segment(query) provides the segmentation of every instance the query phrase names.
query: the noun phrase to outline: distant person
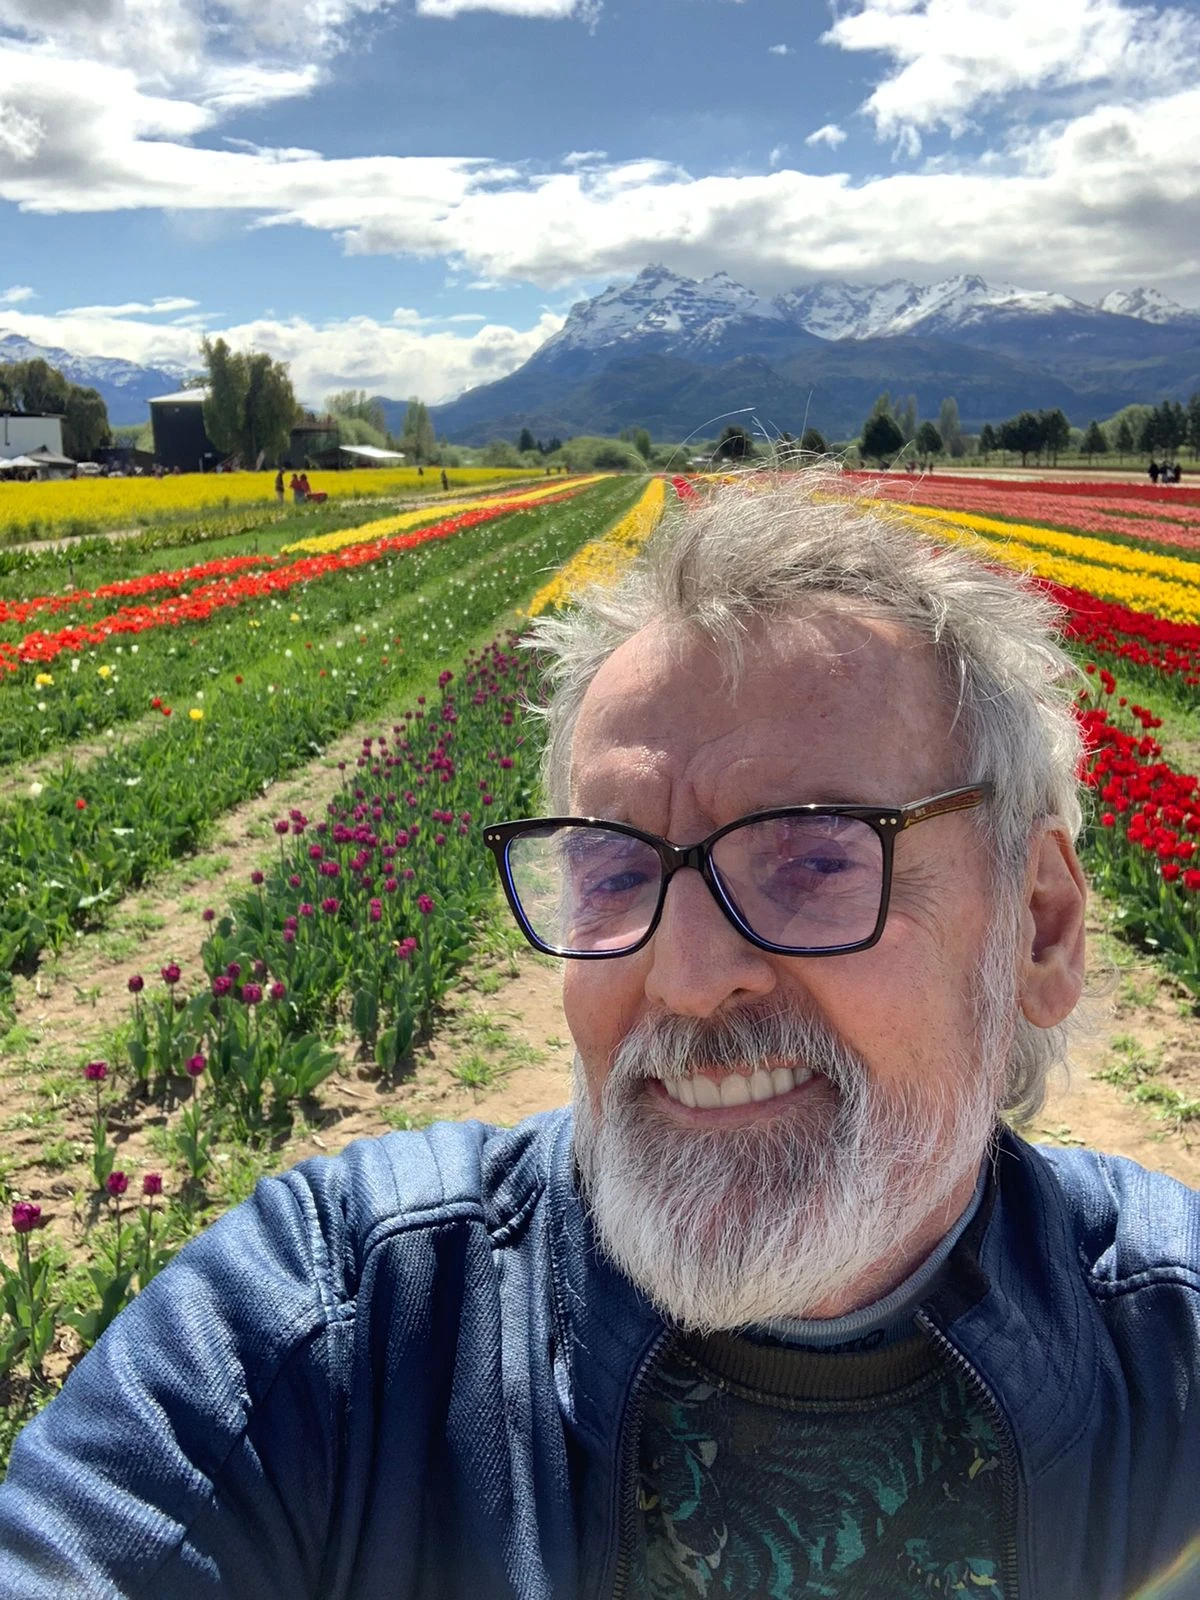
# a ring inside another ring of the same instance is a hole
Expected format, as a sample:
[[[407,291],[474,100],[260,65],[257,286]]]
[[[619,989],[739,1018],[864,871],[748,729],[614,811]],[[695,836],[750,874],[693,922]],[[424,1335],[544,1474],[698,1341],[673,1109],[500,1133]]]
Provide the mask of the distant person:
[[[447,474],[444,468],[443,468],[440,475],[441,481],[441,487],[443,491],[447,491],[449,487],[449,482]]]
[[[277,473],[274,486],[276,498],[278,503],[283,504],[285,500],[285,494],[284,475],[281,468]]]
[[[1153,485],[1158,485],[1160,474],[1160,468],[1157,460],[1151,459],[1148,469],[1148,474]]]
[[[304,491],[299,477],[293,472],[289,483],[289,487],[292,493],[294,503],[298,505],[303,503],[304,499]]]
[[[302,500],[305,502],[309,499],[311,492],[309,481],[306,472],[301,472],[299,481],[302,495]]]

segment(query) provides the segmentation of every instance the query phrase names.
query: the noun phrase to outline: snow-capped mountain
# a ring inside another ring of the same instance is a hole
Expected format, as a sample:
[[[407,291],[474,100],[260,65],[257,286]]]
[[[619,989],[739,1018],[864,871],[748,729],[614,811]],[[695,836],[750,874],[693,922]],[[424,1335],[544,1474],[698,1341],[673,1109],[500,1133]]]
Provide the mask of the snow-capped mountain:
[[[1131,319],[1160,326],[1172,323],[1200,324],[1200,311],[1187,311],[1153,289],[1114,291],[1095,305],[1059,292],[990,284],[978,275],[961,274],[924,286],[899,278],[877,285],[831,282],[808,285],[767,300],[722,272],[697,281],[660,266],[649,266],[626,286],[611,286],[596,297],[573,306],[565,324],[533,357],[534,365],[583,372],[628,351],[669,353],[703,361],[728,358],[737,345],[763,355],[806,335],[829,342],[912,336],[965,338],[1024,323],[1044,336],[1064,318],[1093,334]]]
[[[563,328],[536,353],[536,362],[545,357],[555,364],[574,353],[592,354],[624,345],[672,349],[700,340],[714,341],[731,325],[747,318],[760,319],[786,326],[789,320],[782,310],[721,272],[699,281],[676,274],[663,266],[647,266],[628,286],[611,286],[596,297],[574,304]]]
[[[1096,309],[1113,314],[1131,317],[1158,325],[1169,325],[1175,323],[1200,323],[1200,310],[1187,308],[1170,299],[1156,289],[1140,287],[1135,289],[1113,291],[1097,302]]]
[[[110,422],[115,426],[145,422],[149,415],[147,403],[150,398],[176,390],[193,369],[183,365],[167,363],[160,367],[147,367],[124,359],[79,355],[57,347],[43,347],[19,335],[0,333],[0,364],[39,358],[58,370],[72,383],[97,389],[106,401]]]
[[[435,423],[449,438],[475,444],[528,427],[536,434],[610,431],[641,424],[658,436],[681,438],[725,414],[756,407],[777,427],[799,433],[809,421],[835,438],[851,436],[882,389],[914,395],[922,415],[937,415],[942,398],[955,396],[966,427],[996,422],[1022,409],[1061,407],[1080,426],[1134,401],[1186,398],[1196,389],[1200,367],[1200,311],[1188,312],[1152,289],[1117,291],[1096,304],[1061,292],[991,284],[978,275],[962,274],[925,286],[900,278],[876,285],[830,282],[804,286],[768,299],[722,273],[698,280],[655,265],[571,309],[564,327],[515,372],[436,409]]]
[[[893,280],[878,287],[840,283],[814,285],[779,297],[777,302],[799,325],[827,340],[900,337],[906,335],[953,335],[999,317],[1043,318],[1059,313],[1091,316],[1098,308],[1061,293],[990,285],[978,275],[957,275],[925,287],[904,280]],[[1117,315],[1137,314],[1112,308]]]

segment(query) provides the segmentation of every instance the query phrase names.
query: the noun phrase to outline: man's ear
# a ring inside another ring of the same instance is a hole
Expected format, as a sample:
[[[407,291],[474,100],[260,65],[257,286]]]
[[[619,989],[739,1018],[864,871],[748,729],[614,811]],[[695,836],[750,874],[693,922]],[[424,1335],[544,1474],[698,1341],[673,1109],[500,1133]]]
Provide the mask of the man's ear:
[[[1084,981],[1086,882],[1069,836],[1063,827],[1051,820],[1044,823],[1032,842],[1022,915],[1018,973],[1018,994],[1023,1014],[1035,1027],[1048,1028],[1064,1020],[1079,1001]]]

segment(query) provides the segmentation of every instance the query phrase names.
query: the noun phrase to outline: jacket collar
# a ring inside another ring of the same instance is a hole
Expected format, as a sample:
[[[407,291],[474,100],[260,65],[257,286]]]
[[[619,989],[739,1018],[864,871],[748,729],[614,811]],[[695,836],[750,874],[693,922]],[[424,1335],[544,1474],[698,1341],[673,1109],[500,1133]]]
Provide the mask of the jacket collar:
[[[999,1137],[988,1195],[951,1256],[946,1273],[924,1310],[989,1386],[1008,1419],[1028,1480],[1050,1467],[1083,1434],[1096,1401],[1103,1363],[1100,1329],[1081,1268],[1078,1245],[1064,1196],[1049,1164],[1037,1150],[1006,1129]]]

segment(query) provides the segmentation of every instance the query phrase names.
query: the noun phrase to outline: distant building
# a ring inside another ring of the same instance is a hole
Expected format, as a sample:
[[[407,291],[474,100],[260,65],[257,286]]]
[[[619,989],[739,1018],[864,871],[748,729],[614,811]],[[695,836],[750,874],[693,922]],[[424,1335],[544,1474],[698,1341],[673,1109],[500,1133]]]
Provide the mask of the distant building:
[[[208,471],[214,468],[221,456],[205,431],[203,405],[208,396],[207,388],[194,388],[151,399],[149,403],[154,442],[154,457],[157,463],[168,470],[178,468],[182,471]]]
[[[305,413],[301,420],[292,426],[285,465],[293,468],[338,467],[339,432],[336,418],[332,415],[318,416],[312,413]]]
[[[61,415],[39,414],[29,415],[0,410],[0,461],[28,454],[32,451],[42,450],[56,457],[63,456],[62,419]]]

